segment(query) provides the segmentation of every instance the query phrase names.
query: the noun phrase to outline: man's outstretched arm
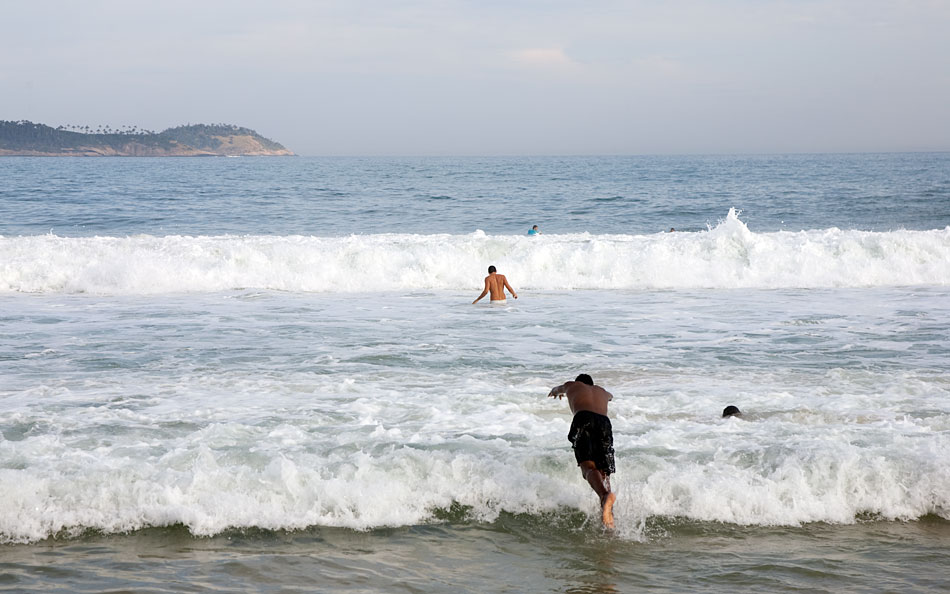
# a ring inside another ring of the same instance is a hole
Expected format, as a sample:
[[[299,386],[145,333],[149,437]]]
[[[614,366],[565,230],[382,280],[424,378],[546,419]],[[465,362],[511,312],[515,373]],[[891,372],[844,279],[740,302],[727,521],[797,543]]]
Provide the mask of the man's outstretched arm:
[[[487,278],[485,280],[485,285],[484,289],[480,295],[471,303],[475,304],[476,303],[486,295],[489,291],[489,282]]]
[[[506,289],[510,292],[515,299],[519,298],[518,297],[517,294],[512,288],[508,282],[505,278],[504,285]]]
[[[568,384],[572,382],[567,382],[563,384],[551,389],[547,397],[557,398],[559,399],[566,395],[568,388]]]

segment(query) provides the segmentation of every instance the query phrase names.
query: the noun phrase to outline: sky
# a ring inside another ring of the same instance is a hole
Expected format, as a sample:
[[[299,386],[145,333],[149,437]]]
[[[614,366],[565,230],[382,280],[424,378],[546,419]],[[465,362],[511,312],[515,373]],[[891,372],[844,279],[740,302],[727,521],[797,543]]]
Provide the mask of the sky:
[[[276,0],[262,1],[0,0],[0,120],[29,120],[50,125],[132,125],[157,130],[189,123],[228,123],[249,127],[302,155],[461,155],[739,154],[817,152],[950,151],[950,0]]]

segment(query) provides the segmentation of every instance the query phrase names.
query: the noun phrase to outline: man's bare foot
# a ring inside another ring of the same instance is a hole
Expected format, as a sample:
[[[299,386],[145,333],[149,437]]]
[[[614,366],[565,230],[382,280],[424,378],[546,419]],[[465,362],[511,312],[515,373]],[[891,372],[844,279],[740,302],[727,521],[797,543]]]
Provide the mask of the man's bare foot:
[[[608,492],[602,502],[602,521],[605,528],[613,530],[614,526],[614,520],[612,512],[612,508],[616,499],[616,494]]]

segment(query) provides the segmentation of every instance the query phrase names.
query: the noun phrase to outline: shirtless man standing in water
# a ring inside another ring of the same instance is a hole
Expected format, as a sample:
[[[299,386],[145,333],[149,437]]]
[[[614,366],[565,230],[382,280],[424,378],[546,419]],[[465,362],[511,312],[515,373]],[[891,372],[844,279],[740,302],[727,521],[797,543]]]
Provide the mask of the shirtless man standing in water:
[[[519,298],[509,284],[505,276],[497,273],[494,265],[488,267],[489,274],[485,279],[485,286],[483,292],[473,301],[473,305],[490,292],[490,301],[495,304],[502,304],[506,302],[505,289],[509,291],[515,299]]]
[[[566,395],[571,410],[574,416],[568,438],[572,444],[577,462],[584,477],[599,497],[602,508],[602,522],[607,529],[614,529],[614,520],[612,511],[616,498],[610,487],[609,475],[615,472],[614,452],[611,423],[607,416],[607,403],[612,399],[612,395],[601,387],[594,384],[592,378],[586,374],[580,374],[575,381],[569,381],[552,389],[548,396],[560,399]]]

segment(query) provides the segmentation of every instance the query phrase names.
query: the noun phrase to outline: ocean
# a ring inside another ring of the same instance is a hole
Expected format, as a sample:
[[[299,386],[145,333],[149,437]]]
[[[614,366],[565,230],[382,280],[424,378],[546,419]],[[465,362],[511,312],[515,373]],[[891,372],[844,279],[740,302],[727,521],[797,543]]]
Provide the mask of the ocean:
[[[828,155],[484,158],[2,158],[0,177],[0,590],[27,592],[558,592],[703,591],[808,592],[947,591],[950,581],[950,153]],[[547,398],[550,388],[585,372],[610,392],[617,465],[614,532],[600,527],[598,501],[576,467],[567,435],[571,418],[566,402]],[[520,297],[501,306],[474,304],[490,264],[506,276]],[[721,418],[726,405],[739,406],[742,418]]]

